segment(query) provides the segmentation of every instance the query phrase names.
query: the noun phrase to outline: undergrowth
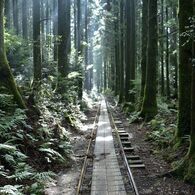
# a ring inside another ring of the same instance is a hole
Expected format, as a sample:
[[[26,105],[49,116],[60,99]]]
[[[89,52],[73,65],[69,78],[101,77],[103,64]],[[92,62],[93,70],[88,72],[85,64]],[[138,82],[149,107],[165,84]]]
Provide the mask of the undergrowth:
[[[71,161],[71,155],[72,153],[70,141],[70,134],[71,130],[77,130],[82,127],[81,121],[85,116],[80,110],[79,105],[72,102],[71,95],[73,94],[67,93],[63,95],[69,94],[65,97],[58,94],[54,91],[50,83],[43,84],[41,90],[36,95],[36,105],[40,111],[40,115],[39,118],[33,116],[33,114],[29,116],[29,112],[19,109],[14,103],[12,95],[0,94],[0,194],[12,194],[16,195],[23,194],[44,194],[44,190],[45,184],[54,179],[56,175],[54,171],[69,165]]]
[[[173,142],[176,129],[177,128],[176,123],[177,110],[174,109],[169,107],[170,105],[169,106],[166,102],[158,100],[158,107],[159,111],[155,118],[153,119],[148,123],[147,123],[149,131],[148,130],[147,138],[148,140],[152,140],[154,145],[158,146],[159,149],[163,149],[168,147],[171,146],[172,142]]]

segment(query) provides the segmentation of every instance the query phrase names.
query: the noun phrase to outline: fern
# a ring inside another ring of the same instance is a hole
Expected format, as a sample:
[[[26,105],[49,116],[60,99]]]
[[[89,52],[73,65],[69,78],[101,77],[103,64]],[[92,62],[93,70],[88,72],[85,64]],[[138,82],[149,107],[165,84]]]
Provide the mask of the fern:
[[[5,177],[7,177],[7,173],[4,168],[4,166],[0,166],[0,176]]]
[[[11,185],[7,185],[3,187],[0,187],[0,194],[5,195],[23,195],[20,191],[22,187],[22,185],[14,185],[16,186]]]
[[[65,160],[60,153],[54,150],[55,149],[47,148],[40,148],[39,151],[46,153],[49,158],[50,156],[53,160],[57,160],[55,159],[59,158],[64,161]]]
[[[10,164],[15,165],[16,163],[16,162],[13,156],[8,154],[7,154],[5,155],[4,156],[4,157],[7,163],[8,162]]]
[[[15,104],[13,102],[13,96],[11,95],[4,94],[0,94],[0,109],[7,110],[9,110],[7,109],[15,106]]]
[[[12,152],[16,150],[16,148],[17,147],[6,144],[0,144],[0,150],[8,152]]]
[[[49,172],[44,172],[36,173],[33,178],[34,179],[39,182],[52,181],[53,181],[53,178],[57,176],[56,175],[54,172],[48,171]]]
[[[14,179],[17,181],[19,180],[20,181],[27,179],[29,179],[34,176],[35,171],[32,167],[24,162],[20,163],[18,163],[15,167],[15,173],[7,178]]]

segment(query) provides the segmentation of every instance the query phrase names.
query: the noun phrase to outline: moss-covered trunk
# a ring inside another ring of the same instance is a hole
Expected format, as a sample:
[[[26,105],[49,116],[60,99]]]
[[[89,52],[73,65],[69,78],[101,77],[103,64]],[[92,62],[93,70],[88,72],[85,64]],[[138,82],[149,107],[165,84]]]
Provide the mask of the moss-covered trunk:
[[[13,95],[15,100],[20,108],[26,108],[25,104],[19,92],[10,68],[9,66],[5,52],[4,41],[4,26],[3,21],[4,13],[3,8],[4,10],[4,0],[1,0],[0,3],[0,80],[1,84],[2,84],[8,88]]]
[[[195,22],[194,21],[192,26],[191,24],[192,32],[192,37],[187,37],[194,41],[191,42],[191,53],[192,55],[190,59],[191,71],[191,102],[190,106],[191,110],[190,112],[191,116],[189,120],[191,121],[190,143],[189,150],[186,156],[181,164],[175,171],[178,174],[183,177],[184,177],[184,179],[191,183],[195,184],[195,30],[193,27],[195,24]],[[192,6],[193,8],[193,15],[195,15],[195,0],[190,0],[192,1],[187,3],[191,3],[191,5],[190,10]]]
[[[146,71],[147,57],[146,53],[147,49],[147,41],[148,35],[147,37],[148,21],[148,0],[144,0],[146,1],[143,1],[142,14],[142,49],[141,66],[141,84],[140,101],[140,108],[138,109],[141,109],[141,105],[143,101],[144,93],[145,84],[146,80]]]
[[[176,138],[180,141],[182,137],[186,136],[185,135],[190,133],[190,121],[191,115],[190,111],[191,99],[191,73],[192,69],[191,60],[190,60],[192,56],[192,44],[188,36],[184,36],[183,34],[186,30],[186,26],[190,26],[189,18],[193,16],[193,11],[192,0],[179,0],[179,53],[179,104],[178,123],[176,135]]]
[[[157,43],[158,39],[157,34],[157,0],[149,0],[148,5],[149,12],[148,18],[149,16],[148,31],[148,40],[147,57],[146,78],[146,83],[145,87],[143,103],[140,115],[141,116],[147,120],[149,120],[153,118],[157,113],[157,98],[156,100],[157,92]]]

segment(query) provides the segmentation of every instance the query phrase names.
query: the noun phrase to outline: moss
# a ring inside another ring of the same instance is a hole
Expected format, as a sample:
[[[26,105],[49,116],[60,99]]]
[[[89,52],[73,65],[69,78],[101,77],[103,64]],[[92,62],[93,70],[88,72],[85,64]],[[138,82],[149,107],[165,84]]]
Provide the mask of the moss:
[[[26,108],[26,106],[22,98],[14,79],[13,75],[9,66],[5,52],[4,41],[4,29],[3,18],[4,14],[3,10],[4,6],[4,1],[0,1],[0,74],[0,80],[4,86],[8,88],[13,95],[17,103],[20,108]]]
[[[186,30],[186,26],[190,26],[189,19],[193,14],[193,5],[191,0],[179,0],[179,35],[180,33],[179,40],[179,105],[178,122],[178,126],[176,134],[177,137],[182,137],[185,135],[190,133],[190,125],[191,115],[190,111],[191,103],[191,76],[192,68],[191,61],[188,59],[191,59],[192,55],[192,45],[191,41],[189,41],[187,36],[182,36],[182,35]]]
[[[157,44],[158,40],[157,31],[157,1],[149,1],[149,19],[150,17],[148,28],[148,38],[147,57],[146,76],[146,82],[142,107],[141,109],[140,116],[144,118],[148,121],[152,119],[157,113],[157,102],[156,98],[157,94]]]

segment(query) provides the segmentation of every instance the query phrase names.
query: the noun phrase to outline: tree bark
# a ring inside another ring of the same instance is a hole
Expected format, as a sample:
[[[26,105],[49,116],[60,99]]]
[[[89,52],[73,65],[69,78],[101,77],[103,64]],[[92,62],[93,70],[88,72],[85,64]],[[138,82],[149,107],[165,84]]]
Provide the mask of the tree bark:
[[[177,132],[176,133],[176,138],[177,138],[179,142],[185,135],[190,134],[191,121],[191,79],[192,67],[190,59],[191,59],[192,55],[192,45],[191,41],[188,41],[189,37],[183,36],[183,34],[186,30],[186,26],[190,26],[189,19],[189,17],[192,17],[193,13],[192,0],[179,0],[179,103],[178,107],[179,107]]]
[[[124,99],[124,1],[122,1],[124,0],[120,1],[120,19],[119,30],[120,34],[119,43],[119,51],[120,51],[119,55],[120,57],[119,56],[120,62],[119,60],[120,68],[120,82],[119,99],[119,104],[122,103],[123,103]]]
[[[11,28],[11,15],[10,4],[10,0],[6,0],[5,3],[5,14],[6,20],[5,27],[9,29]]]
[[[136,51],[136,45],[135,47],[136,42],[135,29],[135,1],[133,0],[126,2],[126,7],[127,11],[126,12],[127,16],[127,20],[126,39],[126,74],[125,79],[126,77],[125,84],[125,101],[130,103],[128,110],[132,111],[134,110],[135,96],[134,90],[135,72],[135,63],[136,59],[135,55]]]
[[[157,31],[157,0],[149,0],[148,5],[149,12],[148,35],[148,40],[147,57],[146,78],[146,84],[145,88],[144,95],[143,103],[140,115],[141,116],[147,120],[151,120],[157,113],[157,63],[157,44],[158,40]]]
[[[27,14],[27,10],[28,12],[27,5],[27,0],[23,0],[22,3],[22,28],[23,38],[26,39],[28,38],[28,34],[27,29],[28,25],[27,24],[27,17],[28,19]]]
[[[142,9],[142,49],[141,66],[141,86],[140,101],[140,105],[142,104],[144,96],[144,92],[146,80],[146,71],[147,57],[146,50],[147,52],[147,47],[148,31],[147,33],[148,25],[148,0],[144,0],[143,2]]]
[[[5,51],[4,40],[4,26],[3,22],[4,12],[4,0],[1,0],[0,3],[0,80],[2,84],[8,88],[13,95],[15,100],[20,108],[25,109],[26,107],[26,106],[23,99],[22,99],[21,95],[18,90],[17,86],[10,68],[8,63]]]
[[[54,61],[57,61],[58,52],[57,39],[58,30],[58,26],[57,13],[58,15],[57,11],[58,13],[57,1],[53,1],[53,27],[54,43],[54,55],[53,53],[54,57]]]
[[[15,32],[18,36],[19,32],[19,25],[18,16],[19,18],[18,13],[18,0],[13,0],[13,23],[15,31]]]
[[[65,0],[58,0],[58,35],[60,38],[60,40],[58,44],[58,70],[59,76],[66,78],[65,77],[67,76],[68,72],[68,39],[70,38],[68,32],[67,25],[66,27],[67,13],[67,9],[66,5],[67,5]]]
[[[42,74],[41,56],[41,52],[40,35],[40,1],[38,0],[33,0],[33,55],[34,73],[34,79],[33,83],[35,88],[36,88],[40,85]]]
[[[170,98],[170,82],[169,75],[170,77],[169,72],[169,34],[168,30],[169,32],[169,27],[166,27],[166,94],[168,101]],[[168,7],[166,7],[166,22],[168,25],[169,16],[169,12],[167,11],[169,11]]]

